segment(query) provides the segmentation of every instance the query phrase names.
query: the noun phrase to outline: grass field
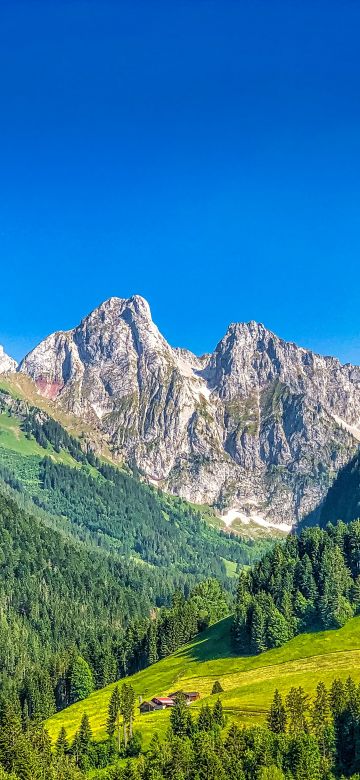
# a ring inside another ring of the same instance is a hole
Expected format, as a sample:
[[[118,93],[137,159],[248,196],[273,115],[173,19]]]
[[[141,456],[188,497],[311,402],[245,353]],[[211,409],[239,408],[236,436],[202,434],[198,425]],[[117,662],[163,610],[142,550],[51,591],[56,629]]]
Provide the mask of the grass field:
[[[35,492],[38,479],[39,462],[43,459],[45,455],[62,464],[77,468],[80,466],[69,453],[63,450],[56,452],[50,444],[46,449],[42,448],[31,435],[29,439],[21,429],[20,420],[14,416],[10,416],[7,412],[0,413],[0,462],[12,470],[22,482],[26,486]]]
[[[286,694],[291,687],[301,685],[310,695],[314,692],[317,684],[321,679],[328,685],[336,676],[345,679],[350,675],[360,682],[360,616],[348,622],[345,627],[336,631],[318,632],[298,636],[280,648],[269,651],[258,656],[233,656],[229,636],[230,618],[221,621],[191,643],[167,658],[129,678],[137,694],[146,699],[156,695],[166,694],[178,689],[200,691],[201,701],[192,705],[192,712],[210,695],[214,681],[219,680],[224,690],[221,696],[224,709],[230,720],[246,724],[263,722],[276,688]],[[107,708],[113,684],[48,719],[46,726],[52,739],[56,739],[59,729],[64,725],[70,738],[74,736],[84,712],[88,713],[94,737],[99,740],[106,738],[106,726]],[[159,711],[150,714],[136,715],[135,728],[142,733],[143,743],[145,749],[155,731],[162,733],[168,726],[169,711]]]

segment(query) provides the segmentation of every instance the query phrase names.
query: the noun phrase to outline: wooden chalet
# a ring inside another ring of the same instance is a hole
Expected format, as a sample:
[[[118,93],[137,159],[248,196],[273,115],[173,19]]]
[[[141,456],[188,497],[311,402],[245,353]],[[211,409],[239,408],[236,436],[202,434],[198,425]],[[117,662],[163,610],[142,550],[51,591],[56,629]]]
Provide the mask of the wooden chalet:
[[[140,704],[139,709],[141,714],[152,712],[156,710],[164,709],[175,706],[175,697],[181,694],[185,697],[187,705],[194,701],[200,698],[200,694],[197,692],[188,692],[178,691],[166,697],[154,697],[149,701],[144,701]]]
[[[169,694],[169,698],[174,699],[179,695],[182,694],[185,698],[187,702],[189,704],[199,699],[201,697],[200,696],[199,692],[194,692],[176,691],[176,692]]]
[[[169,707],[173,707],[175,703],[173,699],[170,697],[155,697],[151,700],[159,708],[164,709]]]
[[[141,714],[151,712],[160,708],[152,701],[144,701],[140,704],[139,709]]]

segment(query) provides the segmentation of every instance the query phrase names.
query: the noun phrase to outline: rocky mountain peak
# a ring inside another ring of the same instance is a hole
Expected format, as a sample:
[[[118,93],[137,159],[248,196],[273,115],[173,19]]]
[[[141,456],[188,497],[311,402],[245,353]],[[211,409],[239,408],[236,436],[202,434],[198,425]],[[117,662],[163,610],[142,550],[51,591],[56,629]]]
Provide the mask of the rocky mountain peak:
[[[232,323],[213,352],[200,358],[185,349],[172,349],[153,322],[148,302],[138,294],[128,298],[109,298],[70,331],[52,334],[23,360],[18,369],[32,376],[41,392],[66,409],[101,427],[115,456],[134,464],[155,484],[195,502],[213,504],[228,518],[238,517],[244,522],[291,525],[317,508],[337,471],[354,453],[360,440],[360,367],[343,366],[335,359],[323,357],[283,340],[256,321]]]
[[[15,360],[10,357],[6,354],[2,345],[0,345],[0,373],[11,372],[16,371],[17,364]]]

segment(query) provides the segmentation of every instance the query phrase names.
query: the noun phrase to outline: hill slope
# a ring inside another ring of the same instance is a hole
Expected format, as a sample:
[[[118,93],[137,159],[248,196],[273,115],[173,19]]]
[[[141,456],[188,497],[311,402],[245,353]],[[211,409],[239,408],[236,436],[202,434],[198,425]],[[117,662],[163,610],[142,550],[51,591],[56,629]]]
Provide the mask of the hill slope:
[[[358,452],[355,456],[339,473],[336,479],[326,495],[324,502],[321,508],[320,521],[320,525],[324,526],[327,522],[331,522],[333,518],[340,519],[347,523],[353,520],[360,518],[360,453]]]
[[[191,643],[167,658],[128,678],[138,695],[148,698],[181,689],[200,691],[201,701],[191,707],[196,708],[210,694],[214,681],[219,680],[224,690],[220,697],[226,712],[230,719],[245,723],[263,721],[277,687],[285,693],[293,686],[303,686],[306,692],[313,693],[320,679],[327,683],[336,677],[346,679],[350,673],[356,681],[360,681],[360,616],[351,620],[341,629],[335,631],[317,632],[299,635],[282,647],[254,656],[234,656],[230,640],[230,618],[221,621],[199,636]],[[106,727],[107,709],[113,685],[110,685],[47,720],[46,726],[52,739],[55,740],[62,725],[66,728],[70,737],[74,736],[84,712],[88,713],[95,739],[100,740],[106,738]],[[142,732],[145,748],[154,732],[167,729],[169,711],[159,711],[154,713],[135,716],[135,728]]]
[[[228,572],[236,569],[236,564],[248,564],[256,558],[266,543],[243,542],[238,536],[231,538],[208,523],[217,520],[209,511],[191,506],[179,498],[169,497],[152,487],[141,482],[128,471],[122,470],[96,458],[86,439],[72,436],[43,409],[39,409],[22,399],[14,397],[14,388],[10,385],[12,394],[0,386],[0,478],[12,487],[24,503],[25,496],[35,504],[24,507],[34,512],[38,506],[51,517],[57,517],[56,527],[61,527],[81,540],[123,556],[132,557],[162,569],[166,578],[172,566],[177,566],[176,580],[180,572],[198,579],[202,576],[216,575],[224,580]]]

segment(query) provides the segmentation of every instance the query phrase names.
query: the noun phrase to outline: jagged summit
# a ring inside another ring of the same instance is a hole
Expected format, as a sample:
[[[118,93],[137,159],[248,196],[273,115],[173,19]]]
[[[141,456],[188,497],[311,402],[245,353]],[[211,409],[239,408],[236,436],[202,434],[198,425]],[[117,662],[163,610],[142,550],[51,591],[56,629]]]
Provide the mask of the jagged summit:
[[[323,357],[281,339],[259,322],[231,323],[213,353],[199,358],[186,349],[172,349],[153,322],[148,302],[138,294],[128,298],[113,297],[105,301],[70,331],[53,333],[24,358],[18,369],[35,379],[40,392],[68,410],[101,426],[115,455],[134,464],[157,485],[199,503],[215,504],[230,524],[237,515],[243,522],[290,524],[316,509],[337,471],[354,453],[360,439],[360,369],[350,365],[343,366],[335,359]]]
[[[0,373],[12,372],[16,370],[17,365],[16,361],[5,353],[2,345],[0,345]]]
[[[105,315],[116,316],[121,316],[126,309],[133,311],[135,315],[143,316],[151,320],[151,313],[149,304],[146,299],[139,295],[135,294],[129,298],[111,297],[104,301],[89,314],[84,319]]]

